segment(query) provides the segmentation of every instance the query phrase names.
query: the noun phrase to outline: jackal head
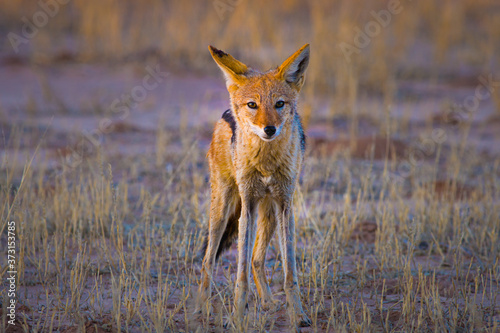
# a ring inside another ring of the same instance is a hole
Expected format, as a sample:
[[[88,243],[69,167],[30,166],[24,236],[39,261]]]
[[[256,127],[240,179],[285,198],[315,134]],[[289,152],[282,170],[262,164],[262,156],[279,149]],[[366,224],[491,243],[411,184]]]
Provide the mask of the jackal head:
[[[248,67],[228,54],[211,46],[208,46],[212,56],[224,74],[232,105],[232,109],[235,114],[238,125],[243,128],[249,128],[264,141],[271,141],[280,135],[284,125],[293,118],[296,110],[298,94],[304,83],[306,70],[309,60],[309,44],[306,44],[286,60],[277,68],[263,73]]]

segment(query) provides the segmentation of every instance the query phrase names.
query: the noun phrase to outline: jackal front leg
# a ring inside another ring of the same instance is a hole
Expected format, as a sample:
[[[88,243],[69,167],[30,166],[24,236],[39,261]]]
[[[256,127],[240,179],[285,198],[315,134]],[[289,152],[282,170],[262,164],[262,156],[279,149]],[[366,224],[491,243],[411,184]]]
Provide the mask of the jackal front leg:
[[[238,242],[238,262],[237,277],[235,289],[235,312],[236,320],[241,323],[245,309],[246,309],[248,300],[248,291],[250,267],[253,245],[254,247],[256,228],[256,207],[257,203],[253,198],[249,198],[242,195],[242,209],[239,221]]]
[[[300,291],[298,283],[294,244],[295,238],[295,223],[292,204],[291,202],[282,204],[282,211],[277,214],[278,218],[278,233],[283,264],[284,274],[284,288],[286,295],[288,309],[291,322],[300,326],[308,326],[312,323],[303,310],[300,297]]]

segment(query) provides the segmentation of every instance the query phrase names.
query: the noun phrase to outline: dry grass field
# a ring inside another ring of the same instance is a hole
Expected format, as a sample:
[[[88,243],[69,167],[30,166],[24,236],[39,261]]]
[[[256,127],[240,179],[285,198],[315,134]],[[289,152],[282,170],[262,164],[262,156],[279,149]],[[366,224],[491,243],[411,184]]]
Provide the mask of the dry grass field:
[[[201,266],[201,251],[210,200],[206,154],[215,122],[230,105],[222,78],[206,47],[210,43],[259,69],[274,67],[306,42],[311,43],[311,61],[301,98],[302,116],[308,138],[306,161],[295,197],[299,281],[304,308],[313,323],[301,332],[500,332],[500,3],[496,0],[371,0],[266,1],[232,0],[199,1],[123,0],[19,0],[0,3],[0,250],[0,331],[14,332],[209,332],[238,331],[231,319],[237,258],[235,245],[219,259],[214,279],[211,316],[202,318],[192,315]],[[272,291],[283,304],[275,313],[262,310],[253,288],[244,325],[247,332],[294,332],[287,318],[278,240],[274,237],[265,263]],[[11,299],[16,300],[14,325],[9,324]],[[10,250],[9,230],[16,246]]]

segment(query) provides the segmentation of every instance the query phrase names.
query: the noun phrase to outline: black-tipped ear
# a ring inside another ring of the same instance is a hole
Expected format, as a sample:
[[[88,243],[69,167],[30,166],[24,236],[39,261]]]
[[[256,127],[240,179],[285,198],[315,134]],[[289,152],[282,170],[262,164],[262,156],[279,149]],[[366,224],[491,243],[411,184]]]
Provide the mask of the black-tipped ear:
[[[305,80],[305,73],[308,66],[310,54],[310,49],[309,44],[305,44],[305,45],[286,60],[283,63],[278,69],[279,76],[293,87],[299,91],[303,85]]]
[[[209,50],[213,58],[224,74],[226,79],[226,84],[228,88],[233,85],[239,86],[247,79],[244,75],[248,70],[247,66],[241,62],[237,60],[229,54],[212,46],[209,46]]]

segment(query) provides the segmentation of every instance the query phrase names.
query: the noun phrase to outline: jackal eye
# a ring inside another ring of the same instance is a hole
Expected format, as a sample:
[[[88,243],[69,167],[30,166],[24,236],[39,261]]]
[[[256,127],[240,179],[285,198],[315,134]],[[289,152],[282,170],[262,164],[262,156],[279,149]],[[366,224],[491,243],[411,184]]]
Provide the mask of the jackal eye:
[[[280,100],[281,101],[277,101],[275,105],[276,108],[282,108],[284,106],[285,102]]]
[[[249,102],[248,101],[247,106],[252,109],[256,109],[257,108],[257,104],[254,102]]]

